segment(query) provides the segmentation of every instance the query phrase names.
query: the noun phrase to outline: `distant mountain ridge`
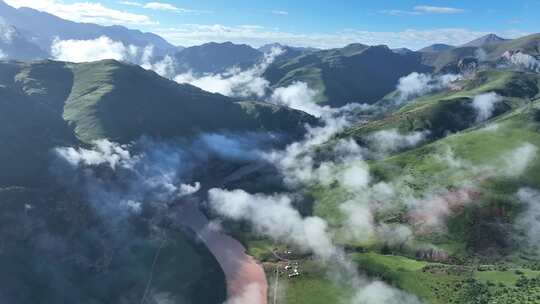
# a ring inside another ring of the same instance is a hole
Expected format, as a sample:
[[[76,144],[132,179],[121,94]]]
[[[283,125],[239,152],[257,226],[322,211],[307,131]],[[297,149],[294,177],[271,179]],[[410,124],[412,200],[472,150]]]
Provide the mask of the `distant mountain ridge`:
[[[299,81],[305,82],[312,88],[318,91],[317,101],[323,104],[338,106],[353,102],[364,103],[371,103],[375,102],[394,89],[399,79],[413,72],[430,72],[433,68],[422,63],[420,53],[410,52],[397,53],[384,45],[372,46],[361,44],[351,44],[343,48],[315,51],[307,54],[303,54],[285,61],[279,61],[271,65],[264,74],[265,78],[269,80],[274,87],[287,86]]]
[[[437,52],[446,51],[454,48],[456,47],[451,45],[439,43],[438,44],[434,44],[423,48],[418,51],[421,52]]]
[[[181,50],[174,55],[178,66],[177,68],[178,72],[186,72],[191,71],[197,73],[214,73],[221,72],[229,68],[236,66],[245,68],[251,66],[263,57],[263,53],[245,44],[235,44],[230,42],[220,43],[211,42],[202,45],[189,47]]]
[[[530,60],[534,60],[540,56],[540,34],[534,34],[514,39],[504,39],[492,34],[490,34],[474,40],[461,46],[439,52],[422,52],[423,62],[434,67],[436,71],[449,70],[454,70],[456,73],[456,67],[466,61],[470,63],[474,63],[475,66],[486,65],[508,64],[515,65],[516,62],[509,61],[507,57],[517,52],[524,54],[526,56],[530,56]]]
[[[46,58],[48,54],[34,43],[30,41],[16,28],[10,25],[0,23],[0,59],[28,60],[32,60]]]
[[[85,23],[79,23],[62,19],[51,14],[33,9],[24,7],[17,9],[10,6],[0,0],[0,18],[3,22],[16,28],[30,41],[39,47],[43,52],[49,52],[51,44],[56,37],[63,40],[69,39],[84,40],[95,39],[101,36],[107,36],[113,40],[122,42],[126,45],[131,45],[142,47],[149,45],[153,45],[157,55],[166,53],[174,49],[174,46],[158,35],[151,33],[144,33],[138,30],[128,29],[122,26],[103,26],[95,24]]]
[[[482,47],[507,41],[510,39],[501,38],[495,34],[488,34],[486,35],[462,45],[462,47]]]

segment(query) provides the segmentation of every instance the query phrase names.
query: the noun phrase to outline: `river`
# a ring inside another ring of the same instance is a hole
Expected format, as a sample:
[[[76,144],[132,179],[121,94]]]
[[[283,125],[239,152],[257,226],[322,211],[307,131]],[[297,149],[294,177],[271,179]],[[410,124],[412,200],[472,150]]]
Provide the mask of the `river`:
[[[228,299],[226,304],[267,304],[267,290],[268,286],[266,276],[262,265],[246,253],[246,250],[240,242],[212,226],[205,214],[201,212],[195,204],[186,203],[178,207],[178,219],[180,223],[194,231],[214,256],[220,265],[225,275],[227,287],[227,295]]]

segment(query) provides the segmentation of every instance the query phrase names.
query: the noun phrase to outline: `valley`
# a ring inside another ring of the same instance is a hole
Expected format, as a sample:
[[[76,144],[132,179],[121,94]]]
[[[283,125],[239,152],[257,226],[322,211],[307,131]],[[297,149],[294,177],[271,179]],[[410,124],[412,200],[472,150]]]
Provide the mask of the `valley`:
[[[213,20],[217,14],[202,3],[198,9],[180,8],[177,3],[126,1],[82,4],[76,1],[22,2],[0,0],[0,272],[0,303],[165,304],[527,304],[540,303],[540,36],[531,31],[496,31],[492,33],[452,28],[390,31],[353,31],[310,33],[285,32],[277,26],[289,16],[287,11],[268,9],[228,12],[249,19],[259,14],[272,14],[271,27],[250,25],[186,24],[194,20]],[[358,20],[427,18],[457,18],[477,9],[419,5],[404,9],[370,9]],[[168,27],[180,15],[186,23]]]

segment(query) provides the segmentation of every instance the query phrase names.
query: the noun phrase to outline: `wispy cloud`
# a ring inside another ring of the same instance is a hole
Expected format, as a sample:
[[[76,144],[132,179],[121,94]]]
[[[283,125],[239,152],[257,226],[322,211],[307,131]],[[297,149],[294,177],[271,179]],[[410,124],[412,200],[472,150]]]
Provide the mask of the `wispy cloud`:
[[[406,16],[417,15],[421,15],[421,13],[417,11],[413,11],[401,10],[393,9],[391,10],[382,10],[381,13],[394,16]]]
[[[391,32],[380,32],[349,29],[331,33],[299,33],[284,31],[279,29],[259,26],[229,26],[218,24],[211,25],[191,24],[185,24],[174,28],[159,28],[156,32],[175,44],[186,46],[196,45],[212,41],[219,42],[231,41],[237,43],[249,44],[256,47],[273,42],[294,46],[303,47],[331,48],[340,47],[353,43],[362,43],[371,45],[386,44],[393,48],[398,47],[405,47],[416,49],[435,43],[444,43],[454,45],[460,45],[489,33],[459,28],[448,28],[421,30],[413,29]],[[515,37],[527,34],[523,32],[502,32],[497,34],[507,37]]]
[[[172,11],[178,11],[181,9],[169,3],[155,2],[148,2],[150,3],[146,3],[143,7],[149,9],[155,10]]]
[[[118,1],[119,4],[130,6],[142,7],[143,5],[142,3],[131,1]]]
[[[416,6],[415,5],[414,10],[418,12],[428,13],[443,14],[454,14],[466,12],[465,11],[464,9],[448,7],[430,6],[422,5],[420,6]]]
[[[280,15],[284,16],[289,15],[289,12],[288,11],[278,10],[272,10],[271,13],[276,15]]]
[[[151,10],[164,11],[187,14],[194,14],[211,13],[211,11],[190,9],[178,7],[174,4],[163,2],[150,2],[144,3],[133,1],[120,1],[117,3],[124,5],[138,7]]]
[[[450,7],[430,6],[424,5],[415,6],[412,10],[402,10],[396,9],[382,10],[381,13],[394,16],[415,16],[429,14],[454,14],[463,13],[466,11],[463,9]]]

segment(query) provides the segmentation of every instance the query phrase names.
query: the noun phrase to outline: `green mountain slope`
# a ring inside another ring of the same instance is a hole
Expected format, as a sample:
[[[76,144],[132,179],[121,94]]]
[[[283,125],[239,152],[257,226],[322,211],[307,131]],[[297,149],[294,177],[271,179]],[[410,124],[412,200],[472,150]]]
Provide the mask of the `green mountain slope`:
[[[264,75],[275,87],[286,86],[298,81],[306,82],[312,88],[319,92],[317,99],[318,103],[340,106],[350,102],[372,103],[394,90],[399,78],[409,74],[414,71],[421,72],[431,71],[430,67],[422,64],[420,56],[415,53],[397,54],[385,46],[369,46],[358,44],[353,44],[343,48],[319,51],[304,55],[285,61],[280,61],[269,67]]]
[[[0,185],[26,185],[41,182],[40,174],[46,170],[49,150],[57,146],[75,145],[105,138],[122,143],[127,143],[144,135],[169,138],[191,136],[199,132],[234,131],[266,131],[285,132],[290,135],[301,130],[305,122],[315,122],[314,118],[304,113],[286,108],[257,102],[237,102],[221,95],[205,92],[193,86],[177,84],[139,67],[109,60],[84,64],[69,64],[47,61],[26,64],[18,63],[1,63],[0,68],[0,110],[0,141],[3,147],[0,153],[0,163],[5,170],[0,171]]]
[[[498,70],[487,70],[461,82],[458,90],[450,90],[422,97],[371,121],[351,128],[339,136],[354,138],[364,145],[366,137],[379,130],[397,129],[404,134],[411,131],[428,130],[432,132],[429,140],[416,147],[392,152],[382,158],[368,161],[374,181],[395,184],[394,191],[404,191],[403,196],[391,203],[393,209],[375,213],[377,220],[389,224],[406,224],[412,227],[416,245],[380,244],[375,240],[359,243],[336,239],[349,248],[356,263],[369,274],[376,276],[419,296],[427,303],[535,303],[540,295],[538,263],[540,256],[534,244],[524,238],[523,228],[515,224],[525,210],[515,195],[523,187],[538,189],[540,182],[540,158],[534,156],[523,168],[519,163],[528,156],[515,152],[524,147],[540,147],[540,78],[539,74]],[[315,202],[313,208],[314,214],[328,219],[333,231],[340,231],[345,224],[338,206],[348,199],[347,193],[335,185],[314,187],[312,193]],[[496,92],[504,97],[488,121],[479,122],[474,119],[470,104],[474,96],[486,92]],[[415,218],[407,204],[407,195],[428,195],[416,208],[423,215],[443,213],[443,229],[417,230],[416,225],[422,225],[422,218]],[[457,198],[466,191],[470,201],[462,202]],[[439,204],[433,209],[432,201]]]
[[[73,66],[74,84],[65,105],[64,118],[73,126],[78,137],[83,141],[88,142],[94,139],[106,137],[118,142],[127,142],[135,139],[144,134],[162,137],[188,136],[201,132],[209,132],[222,130],[237,131],[285,131],[293,133],[301,128],[304,123],[314,121],[310,116],[304,113],[272,105],[254,102],[236,102],[222,95],[209,93],[192,86],[173,82],[160,77],[156,74],[136,66],[121,64],[114,61],[103,61],[101,62],[77,65]]]
[[[173,218],[153,218],[155,210],[148,205],[140,216],[126,216],[118,226],[110,223],[116,214],[106,217],[92,203],[83,186],[64,186],[48,174],[51,164],[51,149],[60,146],[85,146],[95,139],[106,138],[125,144],[144,135],[162,138],[189,137],[201,132],[236,131],[258,131],[281,132],[291,135],[303,129],[304,123],[318,121],[305,113],[265,103],[235,100],[216,94],[207,93],[193,86],[177,84],[139,67],[108,60],[94,63],[76,64],[48,61],[30,63],[2,62],[0,66],[0,178],[0,282],[5,288],[0,289],[0,303],[117,303],[158,302],[218,304],[226,300],[225,276],[215,258],[191,233],[171,224]],[[114,173],[99,167],[109,178],[112,184]],[[154,232],[159,229],[159,240]]]
[[[495,107],[493,116],[496,116],[527,103],[540,93],[540,76],[533,73],[499,70],[486,70],[478,73],[455,84],[455,89],[447,90],[418,98],[376,120],[349,128],[341,136],[351,136],[360,141],[371,132],[395,128],[404,133],[415,131],[429,130],[431,139],[443,138],[448,132],[457,132],[476,125],[476,114],[471,104],[475,96],[483,93],[494,92],[505,99]],[[378,104],[392,106],[394,94],[389,94],[385,99],[381,100]]]

